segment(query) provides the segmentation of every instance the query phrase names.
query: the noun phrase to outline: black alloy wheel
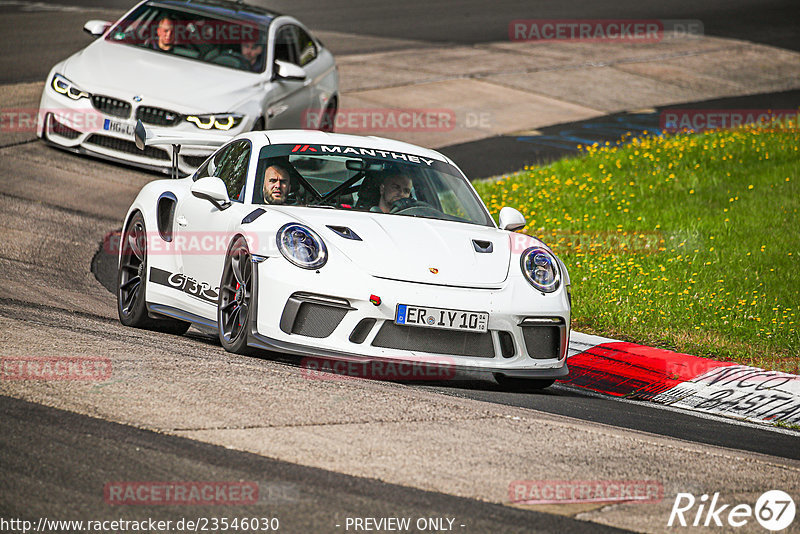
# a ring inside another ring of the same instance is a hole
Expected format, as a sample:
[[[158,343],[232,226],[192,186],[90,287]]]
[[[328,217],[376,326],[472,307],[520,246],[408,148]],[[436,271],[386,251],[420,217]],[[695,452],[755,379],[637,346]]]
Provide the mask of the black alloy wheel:
[[[251,258],[244,238],[238,237],[231,246],[227,255],[220,285],[220,291],[218,305],[218,327],[220,342],[227,351],[242,354],[251,353],[247,346],[248,331],[251,312],[253,277],[253,268]]]
[[[128,223],[121,237],[121,255],[119,265],[117,283],[117,291],[118,315],[122,325],[138,328],[154,330],[177,335],[182,335],[187,331],[191,324],[187,322],[165,317],[154,318],[149,316],[146,300],[147,262],[147,232],[143,216],[138,211]]]

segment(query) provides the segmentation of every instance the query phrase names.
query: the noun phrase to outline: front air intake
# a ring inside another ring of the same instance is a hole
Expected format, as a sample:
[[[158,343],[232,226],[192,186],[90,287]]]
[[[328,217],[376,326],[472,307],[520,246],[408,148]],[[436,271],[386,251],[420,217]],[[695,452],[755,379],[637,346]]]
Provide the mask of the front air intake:
[[[520,323],[526,350],[529,357],[535,359],[560,359],[567,342],[567,330],[564,321],[559,318],[528,318]]]
[[[486,358],[493,358],[495,354],[491,333],[466,332],[460,331],[397,325],[390,321],[385,321],[378,333],[372,342],[372,346],[408,351],[418,351],[446,355],[453,355]]]
[[[289,334],[294,334],[316,338],[324,338],[330,336],[345,316],[347,312],[353,309],[345,299],[305,293],[295,293],[287,301],[280,322],[280,329]]]

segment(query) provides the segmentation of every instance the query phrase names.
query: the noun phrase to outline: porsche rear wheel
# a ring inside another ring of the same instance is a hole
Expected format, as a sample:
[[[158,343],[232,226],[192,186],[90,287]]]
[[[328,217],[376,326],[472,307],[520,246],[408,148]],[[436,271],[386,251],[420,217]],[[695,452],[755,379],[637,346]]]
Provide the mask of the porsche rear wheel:
[[[117,289],[118,317],[123,325],[133,327],[154,330],[179,335],[183,334],[190,328],[190,323],[169,318],[155,318],[149,317],[146,302],[147,258],[147,235],[145,223],[141,213],[137,212],[128,223],[121,238],[121,255],[118,272]]]
[[[247,345],[248,331],[251,310],[253,279],[253,269],[250,255],[244,238],[239,237],[232,244],[227,255],[220,285],[220,291],[218,303],[218,331],[221,344],[227,351],[239,354],[246,354],[250,352]]]
[[[520,392],[540,390],[548,387],[554,384],[555,379],[538,379],[511,377],[500,374],[495,374],[494,377],[497,382],[504,390]]]

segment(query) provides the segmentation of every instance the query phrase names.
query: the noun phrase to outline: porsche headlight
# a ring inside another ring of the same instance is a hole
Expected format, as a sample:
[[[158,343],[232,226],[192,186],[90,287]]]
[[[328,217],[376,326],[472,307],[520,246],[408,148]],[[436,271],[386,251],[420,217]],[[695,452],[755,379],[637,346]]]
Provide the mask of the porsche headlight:
[[[280,228],[277,234],[277,242],[278,248],[283,256],[296,266],[307,269],[316,269],[321,267],[327,262],[327,250],[323,241],[313,230],[297,223],[289,223]]]
[[[524,251],[521,256],[521,268],[523,273],[526,278],[536,289],[545,293],[550,293],[556,291],[560,285],[561,279],[561,273],[555,256],[549,251],[542,247],[531,247]]]
[[[51,82],[51,86],[56,92],[66,96],[73,100],[79,100],[82,98],[88,98],[91,96],[88,92],[78,89],[73,83],[63,76],[59,74],[55,74]]]
[[[227,113],[229,114],[217,114],[195,115],[190,115],[186,117],[186,121],[192,123],[197,127],[204,130],[211,130],[211,129],[227,131],[237,126],[242,120],[242,115]]]

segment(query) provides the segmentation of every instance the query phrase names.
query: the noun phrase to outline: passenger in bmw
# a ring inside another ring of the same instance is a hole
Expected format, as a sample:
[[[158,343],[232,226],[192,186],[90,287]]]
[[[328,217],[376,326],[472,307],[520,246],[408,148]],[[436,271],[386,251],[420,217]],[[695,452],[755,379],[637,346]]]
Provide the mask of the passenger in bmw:
[[[377,212],[390,213],[394,203],[402,199],[411,198],[412,182],[411,178],[395,172],[386,176],[379,187],[380,196],[378,204],[369,209],[372,212]]]
[[[280,165],[270,165],[266,170],[264,175],[263,190],[263,197],[265,202],[269,204],[285,204],[288,196],[291,191],[290,172]]]
[[[241,47],[242,55],[248,60],[251,71],[260,72],[262,65],[262,55],[265,47],[259,43],[258,39],[241,42]]]

